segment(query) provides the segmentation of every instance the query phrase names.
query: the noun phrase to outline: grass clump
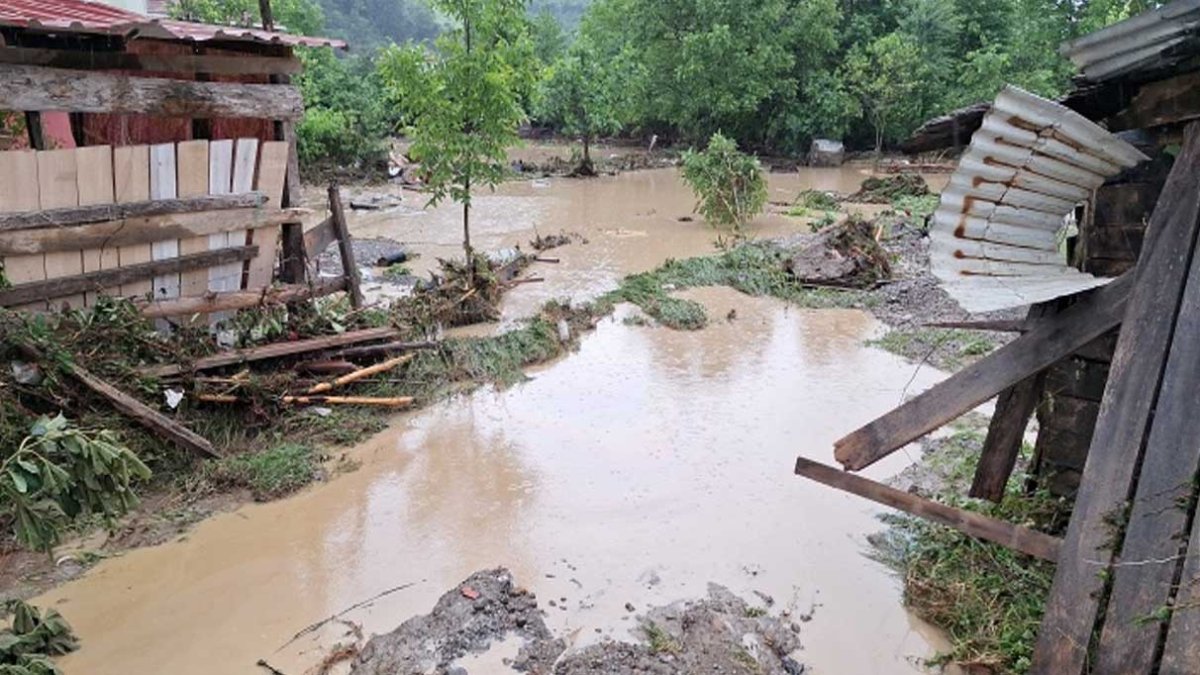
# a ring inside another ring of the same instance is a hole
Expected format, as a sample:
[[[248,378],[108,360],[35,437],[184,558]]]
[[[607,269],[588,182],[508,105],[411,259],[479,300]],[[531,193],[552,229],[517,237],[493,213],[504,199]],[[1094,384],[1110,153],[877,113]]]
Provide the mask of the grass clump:
[[[653,621],[646,621],[642,627],[643,632],[646,636],[648,643],[649,650],[654,654],[673,654],[679,652],[681,647],[677,641],[668,633]]]
[[[894,570],[904,582],[904,602],[920,617],[946,631],[952,646],[934,659],[931,665],[955,664],[986,667],[998,673],[1025,673],[1029,668],[1038,629],[1054,574],[1054,565],[913,516],[888,514],[882,517],[889,529],[872,540],[874,557]],[[1066,525],[1067,505],[1043,491],[1026,494],[1024,472],[1015,473],[1003,502],[998,504],[962,497],[968,489],[984,438],[980,430],[959,430],[951,438],[935,441],[937,447],[921,463],[937,476],[931,496],[939,501],[1057,535]]]
[[[323,456],[311,445],[294,442],[284,442],[257,453],[248,453],[229,457],[203,465],[204,478],[219,485],[245,488],[250,490],[256,500],[265,501],[278,498],[293,493],[320,477]]]
[[[838,197],[830,193],[818,190],[810,189],[801,192],[795,201],[794,206],[804,209],[810,209],[820,211],[835,211],[839,209],[840,203]]]
[[[989,353],[1000,344],[999,340],[987,333],[960,329],[949,329],[919,327],[892,329],[879,338],[868,341],[868,345],[878,347],[895,354],[914,360],[925,360],[944,370],[955,371]]]

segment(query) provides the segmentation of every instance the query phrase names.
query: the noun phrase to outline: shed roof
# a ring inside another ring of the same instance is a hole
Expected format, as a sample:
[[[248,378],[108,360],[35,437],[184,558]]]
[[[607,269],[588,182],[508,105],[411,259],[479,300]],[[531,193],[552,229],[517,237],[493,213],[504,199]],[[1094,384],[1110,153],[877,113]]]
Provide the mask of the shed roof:
[[[131,38],[141,37],[190,42],[202,42],[212,40],[239,41],[296,46],[347,48],[346,42],[330,38],[300,36],[236,26],[224,26],[163,19],[156,19],[101,3],[84,0],[6,0],[0,7],[0,26],[9,26],[55,33],[115,35]]]
[[[1200,0],[1177,0],[1163,6],[1143,13],[1063,44],[1059,51],[1074,63],[1086,81],[1099,82],[1150,69],[1162,68],[1200,52]]]

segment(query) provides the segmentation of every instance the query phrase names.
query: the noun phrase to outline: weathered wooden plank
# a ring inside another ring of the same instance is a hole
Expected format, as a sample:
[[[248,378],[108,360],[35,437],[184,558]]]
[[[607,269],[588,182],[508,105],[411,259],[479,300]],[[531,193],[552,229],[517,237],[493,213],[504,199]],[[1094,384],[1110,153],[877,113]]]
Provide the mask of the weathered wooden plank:
[[[81,70],[113,70],[220,75],[255,75],[296,74],[302,70],[299,60],[293,57],[272,57],[249,54],[241,55],[173,54],[141,54],[125,52],[103,52],[92,50],[78,50],[7,47],[0,50],[0,64],[41,66]]]
[[[860,470],[929,432],[964,414],[1022,380],[1044,369],[1106,332],[1121,321],[1132,278],[1126,275],[1095,291],[1091,292],[1057,315],[1041,320],[1033,329],[881,417],[835,442],[835,456],[848,470]]]
[[[331,185],[328,190],[332,222],[339,247],[344,277],[347,281],[352,307],[359,308],[363,303],[363,298],[360,286],[360,277],[354,254],[352,243],[340,197],[340,191],[336,185]]]
[[[0,191],[0,210],[12,212],[36,212],[39,206],[37,163],[36,152],[22,150],[17,151],[0,152],[0,186],[4,186]],[[32,255],[8,254],[0,253],[3,258],[5,279],[14,284],[45,279],[44,257],[40,254]],[[45,309],[44,303],[22,309]]]
[[[1137,482],[1119,560],[1112,573],[1112,586],[1094,670],[1097,675],[1152,672],[1162,626],[1159,621],[1146,620],[1171,605],[1176,573],[1184,561],[1178,557],[1186,551],[1189,509],[1196,486],[1195,480],[1200,468],[1200,416],[1197,412],[1196,376],[1200,369],[1200,257],[1193,254],[1190,273],[1179,310]],[[1136,564],[1157,559],[1160,563]],[[1191,664],[1200,670],[1200,659]]]
[[[177,197],[182,198],[199,197],[207,195],[209,191],[209,142],[205,140],[194,140],[177,143]],[[180,275],[180,296],[193,297],[204,295],[209,291],[207,270],[191,270]],[[212,235],[200,237],[184,237],[179,240],[179,256],[189,256],[209,250],[209,239]]]
[[[304,244],[306,256],[310,259],[314,259],[322,253],[332,244],[336,241],[336,234],[331,217],[327,218],[316,226],[308,230],[304,234]]]
[[[1193,120],[1200,116],[1200,73],[1192,72],[1186,74],[1145,84],[1140,87],[1137,94],[1125,109],[1110,118],[1110,129],[1117,131],[1128,129],[1141,129]]]
[[[203,297],[188,297],[169,300],[156,301],[143,306],[142,311],[144,315],[155,318],[193,315],[282,304],[319,297],[344,290],[346,285],[343,279],[331,279],[308,285],[274,286],[256,290],[237,291],[224,293],[211,293]]]
[[[1063,361],[1048,369],[1046,376],[1045,390],[1048,395],[1055,396],[1062,395],[1099,402],[1102,398],[1108,375],[1109,368],[1106,363],[1073,357]]]
[[[1049,561],[1056,561],[1061,541],[1055,537],[976,513],[948,506],[799,456],[795,470],[796,474],[879,503],[953,528],[971,536],[990,541],[1020,552]]]
[[[206,212],[173,214],[67,227],[9,232],[0,237],[0,255],[18,255],[69,250],[110,245],[125,246],[165,241],[176,244],[179,238],[205,236],[215,233],[278,225],[287,222],[293,222],[305,215],[306,211],[302,209],[272,210],[251,208]],[[173,249],[165,248],[154,259],[177,257]]]
[[[258,207],[266,203],[266,196],[256,192],[234,195],[208,195],[182,199],[146,200],[149,188],[147,183],[141,186],[143,195],[141,200],[126,203],[100,204],[68,208],[18,213],[0,213],[0,232],[69,226],[151,216]],[[117,181],[116,199],[128,199],[133,187]],[[123,161],[115,159],[116,167],[123,167]],[[118,155],[126,148],[116,148]],[[143,176],[148,180],[148,173]]]
[[[115,201],[112,146],[90,146],[76,149],[76,159],[78,172],[79,207],[101,205],[110,205]],[[82,250],[83,273],[119,267],[119,258],[116,246],[107,246]],[[94,306],[97,296],[97,291],[111,294],[119,289],[99,288],[83,295],[85,306]]]
[[[1193,124],[1186,129],[1184,142],[1151,219],[1148,238],[1135,272],[1136,281],[1128,302],[1096,428],[1039,635],[1031,672],[1035,675],[1078,675],[1086,662],[1104,584],[1103,575],[1113,554],[1114,522],[1120,523],[1131,489],[1176,321],[1177,312],[1200,227],[1200,126]]]
[[[145,145],[116,147],[113,154],[115,201],[123,207],[138,204],[156,203],[148,201],[150,196],[149,147]],[[152,261],[151,246],[148,242],[123,246],[117,245],[119,265],[134,265]],[[119,291],[122,296],[144,296],[153,293],[153,280],[122,285]],[[145,214],[127,213],[115,218],[104,218],[100,220],[119,220],[130,217],[153,215],[159,214]]]
[[[306,277],[306,256],[304,239],[303,224],[299,222],[285,223],[282,227],[281,247],[282,251],[281,260],[281,280],[286,283],[302,283]]]
[[[255,186],[258,191],[268,196],[268,203],[278,205],[282,204],[287,166],[287,143],[275,141],[269,141],[262,144]],[[273,279],[276,261],[278,260],[279,226],[254,229],[250,234],[249,240],[260,246],[262,253],[260,258],[250,261],[247,271],[247,288],[259,288],[269,285]]]
[[[174,144],[167,143],[150,146],[150,199],[173,199],[177,197],[176,148]],[[153,281],[153,298],[158,299],[176,298],[180,293],[180,277],[176,274],[169,274],[156,277]],[[158,238],[151,242],[151,260],[161,260],[179,256],[179,238]]]
[[[35,66],[0,65],[0,109],[36,111],[68,110],[83,113],[140,114],[172,117],[209,118],[231,117],[296,120],[302,116],[303,105],[299,90],[293,85],[250,84],[153,78]]]
[[[78,206],[78,169],[75,149],[38,151],[39,208],[46,209],[73,207]],[[83,258],[80,246],[75,249],[46,253],[44,259],[46,279],[77,275],[83,273]],[[81,308],[84,304],[84,296],[80,294],[64,297],[50,305],[51,310],[68,304],[71,308]]]
[[[0,291],[0,306],[12,306],[30,302],[36,299],[52,299],[86,292],[94,293],[115,285],[119,285],[168,273],[177,273],[206,268],[211,265],[249,260],[257,253],[257,247],[244,246],[203,252],[172,259],[144,263],[130,266],[97,270],[73,277],[64,277],[19,285]]]
[[[1190,675],[1196,671],[1196,664],[1200,663],[1200,518],[1194,518],[1188,546],[1183,561],[1183,567],[1173,605],[1173,610],[1158,671],[1159,675]]]
[[[211,195],[230,195],[232,191],[234,148],[234,140],[216,140],[210,143],[209,160],[209,183],[208,190]],[[241,286],[243,261],[235,261],[208,268],[208,290],[216,292],[226,292],[240,290]],[[208,239],[209,250],[217,250],[228,247],[242,245],[246,239],[240,231],[209,234]],[[215,314],[209,318],[215,323],[225,319],[225,315]]]
[[[382,327],[347,332],[338,335],[288,342],[283,342],[246,349],[235,350],[199,359],[188,365],[172,364],[143,368],[138,371],[145,376],[163,378],[186,372],[196,372],[270,359],[327,350],[366,342],[391,339],[400,337],[400,332],[394,328]]]

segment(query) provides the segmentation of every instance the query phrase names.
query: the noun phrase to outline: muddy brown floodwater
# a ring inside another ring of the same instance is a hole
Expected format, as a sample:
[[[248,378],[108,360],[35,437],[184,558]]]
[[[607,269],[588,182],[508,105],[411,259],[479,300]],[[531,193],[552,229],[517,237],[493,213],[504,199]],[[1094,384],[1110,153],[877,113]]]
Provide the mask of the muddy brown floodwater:
[[[920,673],[913,660],[932,654],[939,638],[902,608],[898,583],[883,567],[867,558],[865,536],[881,528],[871,504],[791,475],[797,453],[829,463],[835,439],[942,377],[863,343],[882,329],[870,315],[852,310],[803,310],[721,288],[686,291],[719,318],[701,332],[681,332],[624,323],[627,306],[584,338],[578,352],[532,372],[530,381],[506,391],[481,390],[397,418],[389,429],[348,453],[362,467],[280,502],[248,505],[200,524],[179,540],[105,560],[82,577],[35,599],[60,610],[81,634],[84,648],[60,661],[74,675],[259,673],[260,657],[290,675],[312,668],[346,631],[336,623],[278,650],[303,628],[389,588],[415,581],[415,585],[344,616],[380,634],[429,609],[443,592],[476,570],[503,565],[538,595],[552,629],[578,647],[606,637],[626,638],[634,622],[629,611],[705,595],[708,582],[719,583],[753,601],[765,594],[796,617],[813,616],[801,626],[802,660],[815,673]],[[597,185],[567,188],[592,200],[572,206],[561,195],[515,199],[503,194],[481,200],[483,210],[513,206],[512,233],[535,212],[544,232],[560,230],[556,209],[575,214],[560,229],[586,231],[593,243],[559,249],[563,275],[536,292],[566,294],[610,284],[633,268],[707,250],[710,236],[701,225],[673,220],[691,210],[688,201],[656,201],[657,186],[675,179],[670,173],[644,172],[606,181],[635,190],[633,196]],[[868,471],[875,479],[897,473],[912,460],[904,451]],[[496,224],[480,243],[502,243],[510,233]],[[645,233],[638,238],[597,234],[617,228]],[[508,671],[495,664],[470,670],[474,675]],[[770,217],[754,228],[789,230]],[[417,221],[430,238],[440,225]],[[566,261],[576,253],[586,258],[571,269]],[[596,264],[596,279],[585,274],[586,264]]]

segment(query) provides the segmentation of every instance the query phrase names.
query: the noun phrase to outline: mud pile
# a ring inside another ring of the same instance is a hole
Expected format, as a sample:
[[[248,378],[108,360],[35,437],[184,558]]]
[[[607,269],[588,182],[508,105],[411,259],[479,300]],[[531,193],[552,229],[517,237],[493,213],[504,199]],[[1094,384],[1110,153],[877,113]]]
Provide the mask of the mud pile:
[[[844,223],[824,229],[789,249],[785,267],[800,283],[860,288],[871,288],[880,281],[891,277],[891,268],[887,254],[876,240],[874,234],[874,226],[869,222],[853,218]]]
[[[680,602],[651,610],[639,619],[643,641],[636,643],[606,641],[566,655],[566,641],[554,637],[546,626],[534,595],[516,585],[506,568],[477,572],[441,597],[430,614],[409,619],[389,634],[372,637],[353,664],[351,675],[472,675],[458,660],[486,651],[494,644],[515,639],[521,643],[515,658],[504,660],[510,671],[547,675],[595,675],[636,672],[669,675],[713,672],[752,675],[797,675],[806,669],[790,655],[800,648],[796,624],[790,624],[748,604],[723,587],[710,583],[708,597],[700,601]]]

